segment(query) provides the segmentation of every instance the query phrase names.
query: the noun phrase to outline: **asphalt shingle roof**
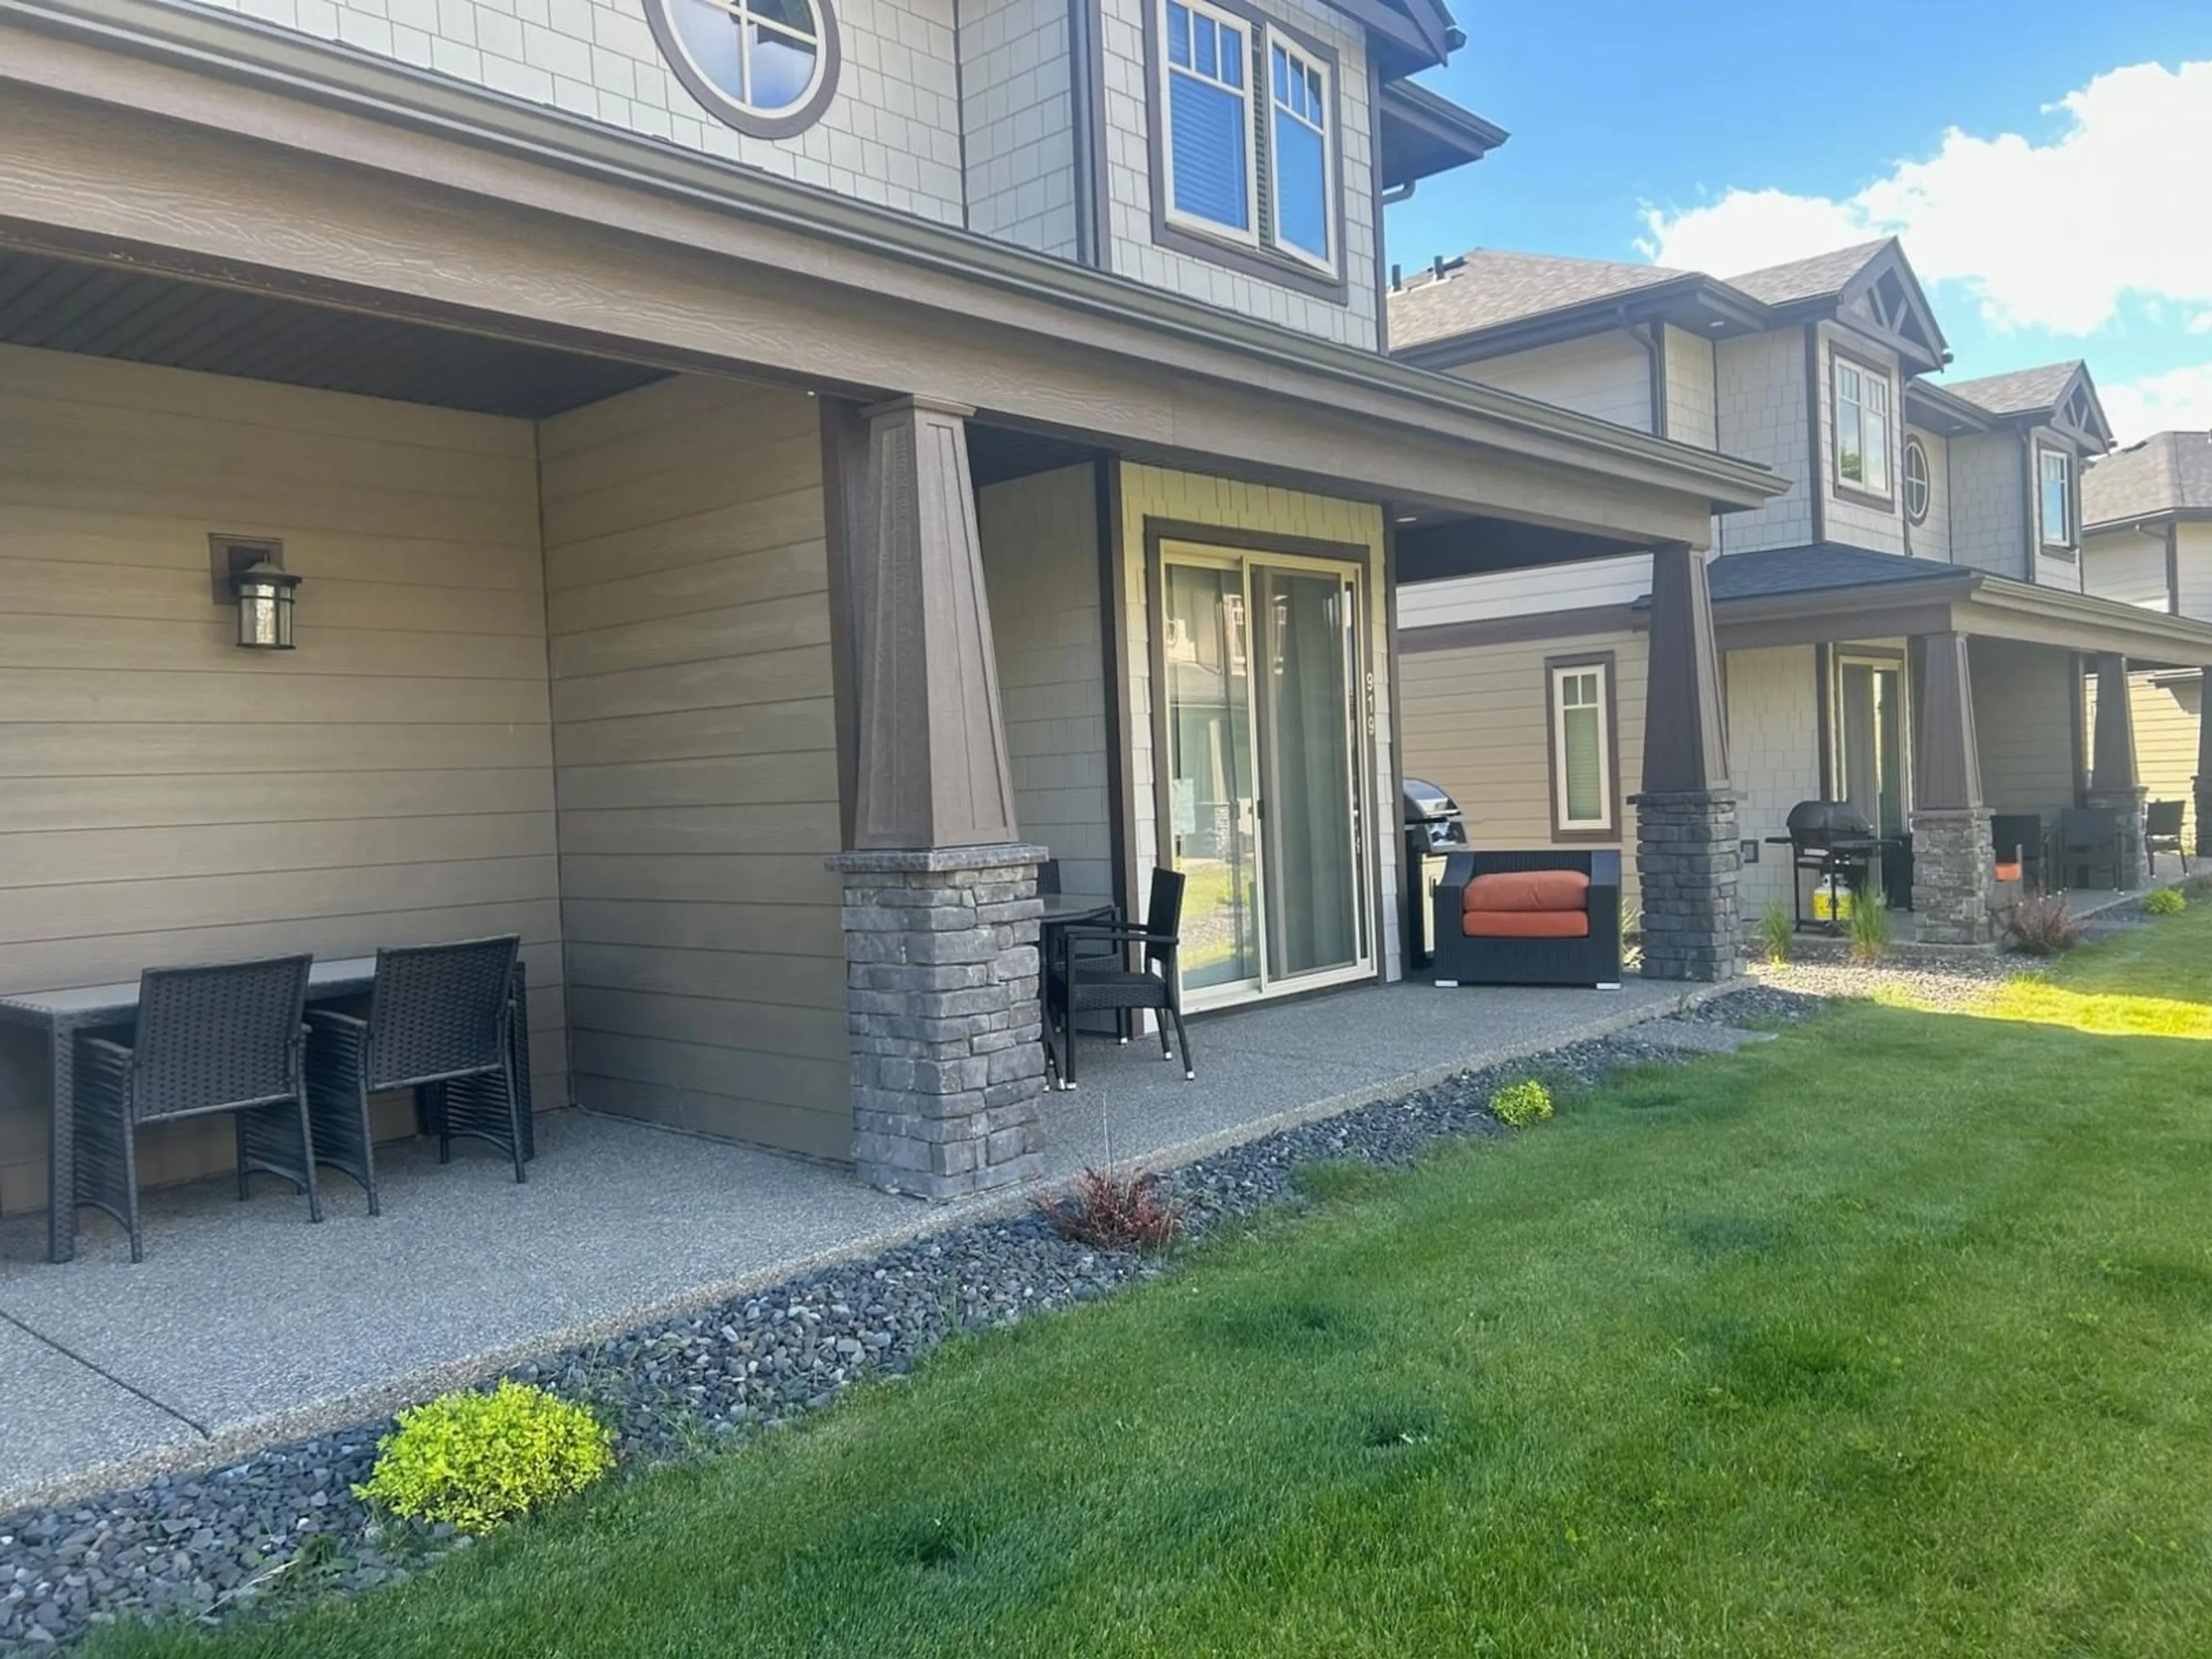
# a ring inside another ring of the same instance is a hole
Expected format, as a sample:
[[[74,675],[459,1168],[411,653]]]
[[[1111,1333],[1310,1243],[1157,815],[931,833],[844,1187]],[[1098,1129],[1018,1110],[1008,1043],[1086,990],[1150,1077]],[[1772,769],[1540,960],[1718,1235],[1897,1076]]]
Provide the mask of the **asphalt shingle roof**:
[[[2083,521],[2092,526],[2178,511],[2212,511],[2212,431],[2168,431],[2106,456],[2087,469],[2081,485]]]
[[[1958,577],[1962,567],[1943,562],[1870,551],[1826,543],[1717,556],[1710,565],[1710,589],[1715,601],[1810,592],[1830,589]]]
[[[1894,239],[1885,238],[1801,259],[1770,266],[1725,279],[1729,285],[1768,305],[1784,305],[1836,295]]]
[[[2078,360],[2069,361],[1962,381],[1947,383],[1944,389],[1993,415],[2008,416],[2051,410],[2082,363]]]
[[[1660,266],[1475,248],[1463,256],[1463,264],[1443,276],[1418,276],[1389,298],[1389,332],[1393,350],[1479,331],[1597,300],[1627,295],[1694,275]]]

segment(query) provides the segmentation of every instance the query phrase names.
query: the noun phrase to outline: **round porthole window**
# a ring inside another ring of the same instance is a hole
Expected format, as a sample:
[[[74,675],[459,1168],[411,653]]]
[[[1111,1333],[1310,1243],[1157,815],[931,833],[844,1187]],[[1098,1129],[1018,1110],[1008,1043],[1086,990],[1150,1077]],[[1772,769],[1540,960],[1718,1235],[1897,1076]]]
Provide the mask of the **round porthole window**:
[[[1930,506],[1930,477],[1929,459],[1923,445],[1917,437],[1909,437],[1905,447],[1904,462],[1905,507],[1910,522],[1917,526],[1926,520]]]
[[[834,92],[840,57],[836,26],[829,0],[646,0],[647,16],[678,80],[715,116],[742,132],[762,137],[786,137],[815,122]]]

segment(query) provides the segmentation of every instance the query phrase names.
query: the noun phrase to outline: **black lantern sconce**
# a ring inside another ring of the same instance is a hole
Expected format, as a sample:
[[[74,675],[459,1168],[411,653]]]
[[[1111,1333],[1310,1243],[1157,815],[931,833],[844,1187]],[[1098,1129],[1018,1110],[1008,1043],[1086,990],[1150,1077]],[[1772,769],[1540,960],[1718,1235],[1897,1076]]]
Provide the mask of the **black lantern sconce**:
[[[210,537],[212,572],[217,599],[236,605],[236,645],[246,649],[288,650],[294,648],[293,618],[295,592],[302,579],[283,568],[283,549],[280,542],[216,535]]]

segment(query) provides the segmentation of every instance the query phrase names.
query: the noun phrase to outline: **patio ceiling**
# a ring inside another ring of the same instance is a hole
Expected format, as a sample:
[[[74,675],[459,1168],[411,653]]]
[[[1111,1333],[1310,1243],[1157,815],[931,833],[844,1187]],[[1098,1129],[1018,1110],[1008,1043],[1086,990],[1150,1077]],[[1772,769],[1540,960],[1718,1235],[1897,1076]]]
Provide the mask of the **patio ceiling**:
[[[0,343],[158,365],[526,419],[549,416],[662,379],[661,369],[129,269],[0,248]]]

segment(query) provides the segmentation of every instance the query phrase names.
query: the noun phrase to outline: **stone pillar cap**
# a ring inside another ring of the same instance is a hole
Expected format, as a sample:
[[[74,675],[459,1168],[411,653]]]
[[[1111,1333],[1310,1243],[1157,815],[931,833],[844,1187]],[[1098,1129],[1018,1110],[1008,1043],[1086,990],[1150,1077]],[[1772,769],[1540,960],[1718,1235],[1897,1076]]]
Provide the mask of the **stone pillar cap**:
[[[1009,842],[956,848],[857,849],[832,855],[823,860],[826,869],[842,874],[939,872],[1042,863],[1052,856],[1048,848],[1035,843]]]

